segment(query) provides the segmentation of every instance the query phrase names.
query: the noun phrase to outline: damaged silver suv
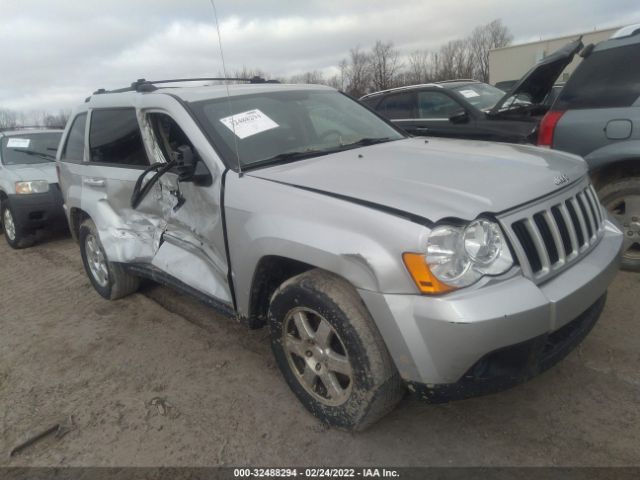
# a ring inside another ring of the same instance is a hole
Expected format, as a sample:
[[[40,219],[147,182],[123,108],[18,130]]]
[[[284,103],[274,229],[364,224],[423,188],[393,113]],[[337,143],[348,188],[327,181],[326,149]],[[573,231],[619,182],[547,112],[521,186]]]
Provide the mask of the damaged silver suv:
[[[390,411],[408,389],[431,403],[495,391],[526,380],[557,362],[583,339],[601,314],[607,289],[618,268],[622,236],[599,203],[589,182],[585,163],[579,157],[529,146],[455,140],[411,138],[354,100],[326,86],[268,84],[255,79],[244,85],[176,86],[141,80],[124,90],[96,92],[72,114],[58,153],[59,174],[69,225],[79,244],[85,269],[95,289],[105,298],[116,299],[134,292],[144,277],[184,290],[253,328],[269,325],[274,356],[290,388],[310,411],[329,425],[361,430]]]

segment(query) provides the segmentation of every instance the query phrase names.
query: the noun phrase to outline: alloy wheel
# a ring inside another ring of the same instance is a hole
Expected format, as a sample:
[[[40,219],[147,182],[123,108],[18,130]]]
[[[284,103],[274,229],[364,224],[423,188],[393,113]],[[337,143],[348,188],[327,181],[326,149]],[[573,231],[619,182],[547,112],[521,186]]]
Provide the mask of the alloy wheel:
[[[101,287],[107,287],[108,285],[109,276],[107,264],[105,256],[99,244],[97,239],[93,233],[88,233],[85,238],[85,252],[89,268],[94,279]]]
[[[16,235],[16,227],[10,210],[7,207],[4,211],[3,220],[4,229],[7,236],[12,242],[15,241]]]
[[[640,195],[627,195],[617,198],[605,205],[622,226],[624,235],[623,250],[623,258],[635,261],[640,260]]]
[[[353,380],[353,373],[350,361],[344,343],[335,329],[323,316],[312,310],[300,307],[292,310],[285,319],[283,333],[283,345],[290,367],[305,390],[321,403],[331,406],[337,406],[347,401],[351,392]]]

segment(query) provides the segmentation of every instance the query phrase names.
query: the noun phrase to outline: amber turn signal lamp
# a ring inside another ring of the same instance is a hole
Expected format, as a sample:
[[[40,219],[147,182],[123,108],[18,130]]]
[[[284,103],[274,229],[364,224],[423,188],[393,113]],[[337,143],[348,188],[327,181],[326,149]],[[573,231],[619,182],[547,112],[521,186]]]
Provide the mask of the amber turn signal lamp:
[[[425,255],[417,253],[403,253],[403,259],[404,263],[420,292],[426,294],[442,294],[456,289],[439,281],[431,272],[425,260]]]

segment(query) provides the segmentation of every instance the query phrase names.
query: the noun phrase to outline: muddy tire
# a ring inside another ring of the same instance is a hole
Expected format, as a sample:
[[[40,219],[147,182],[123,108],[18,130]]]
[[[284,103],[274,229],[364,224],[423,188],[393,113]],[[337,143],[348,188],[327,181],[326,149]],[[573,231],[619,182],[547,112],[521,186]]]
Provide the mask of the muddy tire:
[[[35,240],[34,236],[29,234],[25,234],[19,222],[16,218],[12,209],[8,201],[3,201],[0,210],[0,217],[5,238],[9,246],[14,249],[22,249],[33,245]]]
[[[358,431],[365,429],[392,410],[405,393],[405,388],[382,339],[372,319],[356,291],[349,283],[337,276],[320,270],[312,270],[294,277],[283,283],[272,297],[269,312],[269,322],[272,349],[279,367],[289,386],[306,408],[327,425]]]
[[[87,219],[81,225],[79,231],[79,241],[83,263],[87,274],[95,290],[102,296],[107,299],[114,300],[128,295],[135,292],[138,289],[140,282],[139,278],[128,273],[118,264],[110,262],[106,256],[98,235],[97,229],[94,223],[91,219]]]
[[[619,179],[605,185],[598,192],[602,203],[617,221],[621,224],[624,235],[624,239],[621,269],[640,272],[640,177],[628,177],[623,179]]]

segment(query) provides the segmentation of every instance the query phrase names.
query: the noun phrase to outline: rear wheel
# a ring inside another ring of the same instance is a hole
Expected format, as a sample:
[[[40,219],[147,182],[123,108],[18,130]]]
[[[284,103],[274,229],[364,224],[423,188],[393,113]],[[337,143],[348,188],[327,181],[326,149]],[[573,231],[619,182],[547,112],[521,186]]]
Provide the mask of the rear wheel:
[[[9,246],[14,249],[20,249],[33,245],[33,236],[24,234],[20,225],[15,216],[11,207],[7,201],[4,201],[0,210],[2,222],[5,238]]]
[[[82,258],[86,273],[95,289],[103,298],[114,300],[130,294],[137,290],[140,282],[138,278],[126,272],[121,265],[109,261],[101,244],[96,226],[92,220],[88,219],[81,224],[79,231],[79,240]]]
[[[622,268],[626,270],[635,271],[640,271],[640,177],[630,177],[632,178],[621,179],[605,185],[600,189],[599,194],[603,204],[622,226],[624,237],[622,260]]]
[[[339,277],[320,270],[313,270],[294,277],[283,284],[272,297],[269,314],[272,349],[279,367],[291,389],[307,409],[326,424],[353,430],[363,430],[393,409],[404,393],[404,387],[382,339],[369,314],[357,293],[349,283]]]

